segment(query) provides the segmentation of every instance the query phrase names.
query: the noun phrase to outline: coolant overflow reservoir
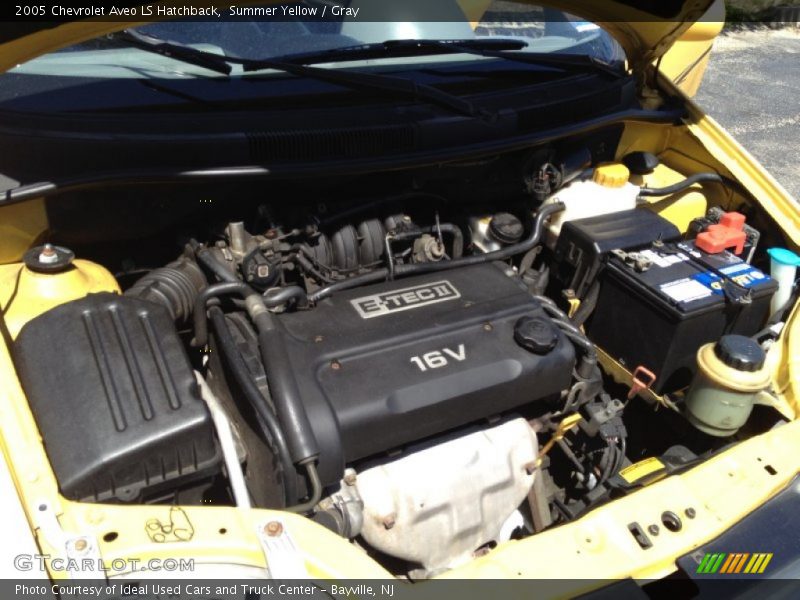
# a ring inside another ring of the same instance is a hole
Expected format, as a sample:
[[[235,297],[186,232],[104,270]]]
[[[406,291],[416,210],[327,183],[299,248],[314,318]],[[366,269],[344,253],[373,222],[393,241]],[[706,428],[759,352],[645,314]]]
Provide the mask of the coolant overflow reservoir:
[[[554,249],[563,224],[569,221],[594,217],[635,209],[640,188],[628,181],[629,171],[624,165],[616,164],[598,165],[591,179],[574,181],[565,186],[549,197],[544,204],[559,202],[564,204],[564,210],[553,215],[548,222],[545,231],[545,242],[550,248]]]
[[[748,418],[758,395],[768,387],[771,378],[765,364],[766,354],[754,339],[739,335],[725,335],[717,342],[704,345],[699,350],[697,356],[698,370],[686,397],[687,416],[690,422],[701,431],[713,436],[726,437],[735,434]]]

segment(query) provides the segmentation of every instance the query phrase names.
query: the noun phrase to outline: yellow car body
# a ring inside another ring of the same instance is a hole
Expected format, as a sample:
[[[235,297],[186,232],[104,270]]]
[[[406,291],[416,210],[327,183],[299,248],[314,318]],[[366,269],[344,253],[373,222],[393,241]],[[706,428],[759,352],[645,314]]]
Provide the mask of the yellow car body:
[[[96,540],[98,553],[107,564],[115,559],[194,558],[201,573],[230,568],[235,575],[263,572],[269,561],[263,549],[261,532],[268,522],[280,518],[294,540],[301,562],[310,577],[338,579],[386,579],[392,574],[347,541],[298,515],[268,510],[212,506],[181,506],[180,518],[192,532],[189,540],[153,536],[149,524],[174,520],[170,507],[79,503],[62,498],[14,366],[8,344],[24,323],[51,307],[93,291],[119,289],[110,273],[91,263],[80,264],[74,279],[50,291],[35,281],[20,281],[20,254],[45,236],[48,216],[41,201],[0,208],[0,294],[4,334],[0,348],[0,444],[34,540],[44,555],[65,556],[64,536],[87,535]],[[800,319],[797,307],[769,355],[778,410],[792,422],[743,442],[683,473],[662,478],[629,495],[599,507],[578,520],[519,541],[509,541],[462,566],[440,575],[444,579],[501,579],[534,578],[572,580],[570,593],[579,593],[608,580],[627,578],[648,580],[666,577],[676,571],[676,559],[717,537],[788,485],[800,469]],[[689,170],[702,166],[739,181],[780,228],[796,250],[800,245],[800,207],[749,153],[687,97],[697,89],[712,40],[722,27],[719,21],[694,23],[710,6],[689,9],[679,18],[659,22],[624,4],[604,1],[591,3],[562,1],[558,7],[603,25],[626,48],[631,68],[640,72],[642,96],[654,102],[664,93],[684,98],[689,112],[678,126],[627,122],[619,153],[645,149]],[[37,56],[132,24],[85,21],[69,23],[12,40],[0,47],[0,71]],[[630,523],[661,525],[662,514],[668,511],[684,516],[682,530],[652,537],[652,548],[642,549],[627,530]],[[675,221],[688,220],[681,205],[667,208]],[[67,576],[64,571],[50,571],[53,579]],[[467,11],[480,3],[464,1]],[[661,73],[654,69],[661,58]]]

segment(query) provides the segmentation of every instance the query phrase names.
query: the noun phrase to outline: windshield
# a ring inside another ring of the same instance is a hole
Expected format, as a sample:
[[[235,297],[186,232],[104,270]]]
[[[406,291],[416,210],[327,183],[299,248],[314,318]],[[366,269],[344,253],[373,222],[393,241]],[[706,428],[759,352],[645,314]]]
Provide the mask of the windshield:
[[[346,48],[392,40],[429,39],[450,40],[511,39],[525,43],[519,52],[587,55],[609,65],[622,66],[625,57],[621,47],[600,27],[559,11],[531,5],[525,2],[472,0],[464,4],[473,7],[467,11],[455,0],[437,1],[434,15],[418,0],[405,0],[394,21],[391,7],[383,7],[379,16],[385,21],[366,20],[377,13],[367,13],[371,0],[351,0],[334,4],[323,0],[306,0],[296,5],[229,6],[221,10],[220,19],[162,21],[138,27],[138,32],[229,57],[265,59]],[[180,65],[167,57],[156,56],[107,37],[101,37],[35,59],[17,67],[11,73],[46,75],[57,77],[134,78],[208,77],[212,75],[201,67]],[[391,58],[376,62],[387,64],[467,60],[477,60],[475,56],[438,55]],[[417,13],[437,20],[414,21],[400,20]],[[375,66],[376,59],[360,61]],[[240,71],[233,71],[232,76],[241,75]]]
[[[441,86],[459,91],[458,85],[495,85],[497,89],[566,76],[579,70],[603,69],[618,74],[625,73],[625,54],[615,40],[599,26],[562,13],[521,2],[481,0],[409,0],[392,3],[369,0],[306,0],[295,4],[221,7],[221,18],[205,16],[158,21],[98,38],[40,56],[0,75],[0,110],[30,113],[93,112],[141,110],[198,110],[211,107],[249,108],[312,106],[322,102],[345,103],[379,95],[387,101],[416,96],[458,114],[472,115],[481,110],[444,91]],[[427,20],[409,21],[409,17],[423,14]]]

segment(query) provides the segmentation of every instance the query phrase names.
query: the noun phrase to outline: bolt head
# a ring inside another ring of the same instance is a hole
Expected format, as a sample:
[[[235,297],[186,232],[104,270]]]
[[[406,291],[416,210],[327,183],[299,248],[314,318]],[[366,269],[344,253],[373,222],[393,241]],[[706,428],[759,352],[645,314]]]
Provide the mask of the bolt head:
[[[491,323],[485,323],[483,326],[483,330],[489,332],[493,330],[493,327]]]
[[[89,541],[85,538],[79,538],[74,541],[72,545],[74,550],[79,553],[85,553],[89,548]]]
[[[655,536],[659,535],[660,531],[659,525],[653,524],[648,527],[648,531],[651,535]]]
[[[337,360],[333,360],[330,365],[333,370],[337,371],[341,369],[341,363]]]
[[[385,529],[390,530],[395,526],[396,522],[396,514],[391,514],[386,516],[382,519],[382,523]]]
[[[281,535],[283,531],[283,526],[280,522],[276,521],[270,521],[264,526],[263,530],[266,535],[270,537],[277,537]]]
[[[355,473],[349,472],[351,473],[347,473],[344,477],[344,480],[345,484],[349,486],[353,486],[356,484],[357,478]]]
[[[321,343],[323,340],[324,339],[322,335],[316,335],[314,338],[314,342],[317,343]]]
[[[688,518],[693,519],[696,515],[696,511],[693,507],[689,507],[684,510],[685,514]]]

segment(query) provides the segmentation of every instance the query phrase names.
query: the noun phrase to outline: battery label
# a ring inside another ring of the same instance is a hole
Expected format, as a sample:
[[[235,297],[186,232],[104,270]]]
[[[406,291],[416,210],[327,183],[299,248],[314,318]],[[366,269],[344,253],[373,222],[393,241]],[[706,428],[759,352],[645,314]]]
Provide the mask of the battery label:
[[[719,270],[730,278],[735,283],[745,288],[749,288],[767,281],[770,279],[767,275],[757,269],[746,263],[740,263],[723,268]],[[704,272],[693,275],[693,279],[709,289],[714,294],[720,295],[724,294],[722,278],[714,273],[708,272]]]
[[[713,292],[710,288],[704,285],[700,282],[692,278],[685,278],[660,285],[661,292],[665,294],[677,302],[687,302],[711,296]]]

